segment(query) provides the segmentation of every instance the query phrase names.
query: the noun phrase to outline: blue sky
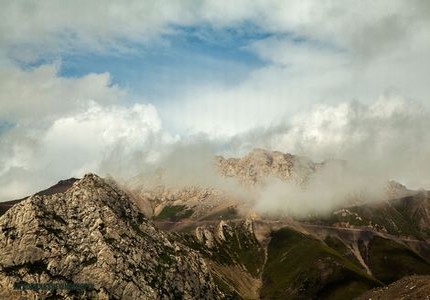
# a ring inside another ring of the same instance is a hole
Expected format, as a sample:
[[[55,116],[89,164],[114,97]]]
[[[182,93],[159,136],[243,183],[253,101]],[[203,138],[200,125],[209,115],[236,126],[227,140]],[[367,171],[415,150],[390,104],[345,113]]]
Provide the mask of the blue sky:
[[[154,159],[178,143],[197,139],[216,145],[215,149],[236,148],[240,152],[256,146],[323,159],[327,157],[366,160],[360,153],[384,153],[380,169],[387,170],[400,155],[396,150],[414,142],[401,142],[412,137],[423,142],[415,148],[423,149],[412,164],[405,158],[403,167],[412,174],[427,163],[430,142],[423,133],[428,131],[428,123],[430,63],[430,10],[425,1],[380,0],[365,1],[269,0],[235,0],[173,1],[141,0],[108,1],[104,0],[45,1],[27,0],[24,5],[22,1],[3,1],[0,8],[0,187],[0,200],[23,196],[58,180],[91,171],[126,176],[115,171],[117,166],[126,171],[140,167],[136,163],[129,166],[122,163],[138,156],[143,161]],[[103,165],[108,158],[115,158],[120,164],[111,164],[112,170]],[[383,128],[387,134],[381,138],[375,128]],[[64,157],[68,157],[68,168],[64,167]],[[405,115],[410,121],[402,123]],[[359,105],[350,105],[354,99]]]
[[[8,131],[14,127],[14,124],[6,121],[1,121],[0,119],[0,137],[2,133],[3,135],[3,133]]]
[[[207,85],[229,87],[239,84],[243,80],[253,71],[267,64],[247,46],[256,41],[270,38],[273,34],[266,32],[249,22],[244,22],[233,27],[223,28],[215,28],[208,24],[202,24],[195,26],[172,26],[171,32],[145,44],[128,41],[124,41],[120,47],[127,50],[107,49],[101,52],[87,51],[82,48],[78,51],[59,53],[55,56],[40,58],[33,62],[20,63],[23,68],[34,68],[47,63],[60,62],[59,76],[66,77],[81,77],[87,74],[108,72],[111,76],[112,84],[116,84],[128,90],[134,97],[135,101],[142,98],[155,103],[169,100],[169,95],[181,93],[190,86]]]

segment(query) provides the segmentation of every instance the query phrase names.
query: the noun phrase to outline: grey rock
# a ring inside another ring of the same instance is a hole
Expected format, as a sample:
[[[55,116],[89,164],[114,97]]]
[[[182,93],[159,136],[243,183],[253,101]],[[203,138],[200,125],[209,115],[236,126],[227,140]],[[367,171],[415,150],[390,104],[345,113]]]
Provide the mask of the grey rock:
[[[32,296],[37,294],[40,299],[55,295],[65,299],[85,299],[91,297],[98,299],[170,299],[176,296],[180,296],[185,299],[219,299],[223,296],[214,282],[204,261],[197,252],[176,241],[171,243],[169,234],[157,230],[143,215],[122,190],[93,174],[88,174],[65,192],[46,196],[35,195],[23,201],[9,210],[0,219],[0,299],[18,299],[22,296]],[[20,281],[31,283],[90,283],[94,288],[81,292],[67,290],[41,291],[18,291],[13,289],[13,284]]]

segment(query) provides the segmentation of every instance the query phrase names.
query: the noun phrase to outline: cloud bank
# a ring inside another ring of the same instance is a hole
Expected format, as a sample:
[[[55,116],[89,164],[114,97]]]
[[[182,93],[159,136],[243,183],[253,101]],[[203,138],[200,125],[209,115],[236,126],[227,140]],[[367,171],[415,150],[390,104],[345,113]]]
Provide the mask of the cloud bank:
[[[281,216],[286,215],[296,217],[304,217],[328,214],[337,209],[348,206],[365,203],[373,203],[383,201],[388,199],[386,191],[387,183],[383,178],[367,173],[360,173],[352,166],[347,165],[343,166],[332,163],[324,166],[315,173],[311,175],[304,186],[297,185],[297,183],[281,181],[278,179],[269,180],[266,185],[261,188],[253,200],[253,209],[258,213],[276,216]]]
[[[119,105],[128,95],[126,90],[110,84],[109,74],[92,74],[79,78],[61,78],[56,74],[57,66],[42,66],[28,71],[12,68],[2,71],[1,108],[0,117],[12,124],[1,133],[0,148],[0,183],[1,187],[0,199],[5,200],[28,195],[48,186],[61,179],[76,176],[92,171],[124,177],[130,176],[139,171],[139,165],[157,158],[163,145],[171,143],[177,138],[164,131],[157,110],[153,105],[136,103],[128,106]]]
[[[62,178],[79,177],[88,172],[96,172],[105,175],[111,174],[119,178],[127,178],[141,171],[142,165],[157,159],[160,154],[161,147],[174,141],[173,137],[162,131],[157,113],[154,107],[150,105],[135,105],[127,109],[115,106],[103,108],[96,104],[92,104],[88,109],[74,115],[57,119],[44,130],[38,130],[31,136],[27,130],[14,129],[2,136],[0,182],[4,187],[0,194],[0,198],[8,199],[33,193],[39,189],[44,188]]]
[[[430,6],[424,1],[290,1],[270,0],[252,1],[171,1],[162,4],[158,1],[83,1],[64,2],[48,1],[11,1],[1,4],[0,17],[0,201],[27,195],[61,179],[91,171],[126,179],[142,171],[145,166],[165,160],[172,168],[171,182],[185,171],[202,184],[214,180],[213,174],[207,173],[209,157],[213,154],[240,155],[256,146],[306,156],[319,161],[330,158],[345,159],[353,166],[354,174],[349,181],[363,183],[370,179],[395,179],[413,188],[429,188],[429,156],[430,152],[428,82],[430,75]],[[260,60],[262,64],[227,85],[208,82],[196,84],[186,68],[177,70],[177,77],[188,78],[181,89],[168,93],[168,101],[158,102],[156,96],[150,99],[136,94],[133,86],[114,84],[110,73],[88,71],[85,75],[66,77],[60,73],[62,60],[85,53],[97,56],[104,53],[126,57],[150,46],[162,52],[171,41],[197,28],[197,33],[192,37],[218,46],[231,31],[245,32],[250,38],[236,49],[220,48],[226,51],[246,51]],[[294,202],[289,207],[307,206],[312,195],[301,194],[291,186]],[[278,184],[274,183],[273,196],[263,198],[276,209],[282,193]],[[335,171],[332,178],[324,186],[341,186]],[[321,205],[338,196],[327,192],[321,201]],[[192,150],[186,147],[196,141],[206,146]],[[315,188],[324,185],[315,178]],[[339,189],[342,195],[350,191]]]
[[[0,79],[1,83],[0,96],[0,119],[18,123],[25,122],[27,123],[47,118],[54,119],[69,113],[78,111],[88,105],[89,100],[105,105],[118,103],[126,97],[126,91],[116,86],[111,84],[109,73],[94,74],[94,73],[78,78],[65,78],[58,76],[59,65],[51,64],[25,70],[16,66],[11,66],[0,68]]]
[[[306,155],[316,160],[333,159],[344,159],[362,173],[388,179],[395,179],[413,188],[430,188],[430,173],[427,168],[430,164],[430,137],[427,132],[430,125],[430,111],[418,103],[404,100],[394,96],[389,97],[382,97],[373,104],[366,105],[355,102],[349,102],[331,106],[326,105],[318,106],[311,112],[298,115],[289,122],[263,134],[261,141],[256,140],[252,143],[264,145],[284,151]]]

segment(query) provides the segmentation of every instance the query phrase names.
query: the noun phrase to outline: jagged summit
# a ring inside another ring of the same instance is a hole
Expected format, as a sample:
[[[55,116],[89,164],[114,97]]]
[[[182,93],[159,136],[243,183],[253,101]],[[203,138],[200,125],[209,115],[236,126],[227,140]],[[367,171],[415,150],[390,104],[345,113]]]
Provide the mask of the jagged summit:
[[[255,185],[262,182],[266,177],[276,177],[283,180],[293,180],[300,184],[305,181],[309,175],[315,172],[318,165],[307,158],[277,151],[272,151],[256,148],[242,158],[225,158],[221,156],[217,156],[217,165],[219,170],[224,176],[231,177],[236,177],[244,183],[251,185]]]
[[[88,173],[84,175],[82,179],[81,179],[75,184],[78,185],[83,185],[87,184],[90,185],[101,184],[99,185],[105,184],[105,180],[93,173]]]
[[[82,299],[97,297],[101,299],[109,298],[142,299],[170,298],[177,294],[183,295],[185,299],[190,299],[206,297],[213,299],[221,297],[202,258],[194,251],[173,239],[169,235],[158,230],[149,222],[132,202],[126,193],[94,174],[87,174],[64,193],[59,193],[46,196],[34,195],[15,206],[0,218],[0,299],[13,299],[19,296],[32,296],[36,292],[28,291],[23,293],[13,290],[13,284],[20,281],[31,283],[92,283],[94,288],[79,296]],[[38,292],[37,295],[67,297],[76,296],[76,291],[58,290],[54,292]]]
[[[266,164],[271,164],[275,160],[293,160],[295,156],[289,153],[283,153],[279,151],[272,151],[260,148],[255,148],[252,150],[241,159],[251,161],[258,162],[262,162]]]
[[[50,195],[58,193],[63,193],[73,186],[74,183],[80,179],[74,178],[68,178],[70,179],[61,180],[54,185],[44,190],[37,192],[36,195]],[[4,214],[5,212],[16,204],[28,198],[29,198],[29,196],[20,199],[2,202],[0,202],[0,216]]]

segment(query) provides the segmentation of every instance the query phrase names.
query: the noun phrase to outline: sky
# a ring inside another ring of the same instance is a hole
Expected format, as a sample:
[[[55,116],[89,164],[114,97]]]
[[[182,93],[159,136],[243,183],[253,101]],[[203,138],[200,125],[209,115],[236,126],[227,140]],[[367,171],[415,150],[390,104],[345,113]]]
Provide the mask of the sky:
[[[337,158],[354,161],[361,172],[397,180],[414,188],[430,188],[430,117],[428,96],[430,72],[430,5],[428,1],[373,0],[351,1],[211,0],[154,1],[148,0],[94,1],[12,1],[0,0],[0,201],[22,197],[51,185],[59,180],[91,172],[127,179],[140,172],[147,165],[161,160],[176,148],[186,145],[209,145],[214,153],[236,156],[258,147],[307,156],[316,161]]]

